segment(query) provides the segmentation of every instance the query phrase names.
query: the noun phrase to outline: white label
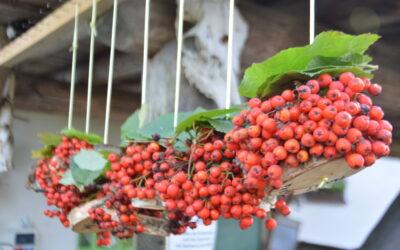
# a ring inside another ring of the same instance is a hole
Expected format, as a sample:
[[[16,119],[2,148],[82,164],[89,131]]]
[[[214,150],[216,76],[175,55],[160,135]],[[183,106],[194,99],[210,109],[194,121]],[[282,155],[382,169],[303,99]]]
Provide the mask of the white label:
[[[217,223],[215,220],[211,225],[207,226],[203,225],[202,220],[197,223],[197,228],[193,230],[189,228],[187,230],[183,235],[174,235],[167,237],[166,244],[166,250],[213,250],[215,249],[217,230]]]

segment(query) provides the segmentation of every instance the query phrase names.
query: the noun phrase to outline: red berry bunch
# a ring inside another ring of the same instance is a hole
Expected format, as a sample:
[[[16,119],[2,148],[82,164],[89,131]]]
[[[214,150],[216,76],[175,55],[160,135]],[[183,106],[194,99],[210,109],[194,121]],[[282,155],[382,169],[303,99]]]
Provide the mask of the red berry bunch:
[[[373,103],[369,95],[379,95],[382,89],[379,84],[372,84],[369,79],[356,77],[351,72],[341,73],[337,78],[325,73],[305,83],[296,82],[294,90],[288,89],[265,100],[254,98],[248,102],[249,108],[242,111],[232,119],[233,129],[225,134],[206,128],[197,129],[193,138],[187,141],[188,150],[184,152],[175,150],[172,143],[161,144],[157,141],[142,143],[136,142],[127,146],[120,155],[112,153],[107,156],[111,166],[104,177],[95,184],[81,192],[73,185],[63,185],[59,183],[62,175],[69,167],[70,158],[82,149],[93,148],[87,142],[64,137],[61,144],[53,150],[54,157],[39,161],[35,172],[37,182],[44,192],[49,205],[54,205],[58,210],[45,212],[49,217],[58,216],[65,226],[69,225],[67,214],[84,199],[95,194],[99,202],[89,210],[89,217],[99,226],[98,245],[109,245],[111,235],[121,238],[131,238],[136,233],[142,233],[147,231],[142,220],[143,216],[167,221],[168,231],[177,234],[182,234],[189,228],[196,228],[196,218],[201,219],[206,226],[221,218],[237,220],[240,227],[245,230],[252,225],[254,217],[265,219],[265,227],[272,231],[278,224],[272,217],[271,209],[285,216],[289,215],[291,211],[283,197],[273,202],[268,195],[269,190],[282,188],[282,176],[290,168],[297,168],[313,159],[324,158],[329,160],[344,157],[351,168],[360,168],[372,165],[377,158],[388,155],[390,151],[389,146],[392,141],[392,125],[384,119],[383,109]],[[161,203],[163,207],[152,208],[139,205],[147,203]]]
[[[369,79],[355,77],[350,71],[342,74],[336,79],[328,74],[320,75],[318,79],[310,80],[304,84],[296,83],[296,90],[285,90],[280,94],[263,101],[257,98],[251,99],[248,103],[249,109],[243,111],[233,119],[234,129],[225,135],[225,140],[230,147],[235,149],[237,157],[246,173],[245,182],[251,182],[260,187],[260,191],[267,185],[277,189],[282,186],[281,178],[286,168],[294,168],[309,161],[311,157],[323,157],[329,159],[344,157],[351,168],[359,168],[372,165],[377,158],[388,155],[390,151],[389,146],[392,141],[392,127],[390,123],[383,119],[384,114],[382,109],[378,106],[374,105],[371,99],[366,93],[374,96],[380,94],[382,88],[377,84],[371,84]],[[288,213],[287,208],[277,204],[276,208],[283,213]],[[275,223],[268,219],[266,227],[273,228]]]
[[[37,183],[47,199],[47,205],[56,207],[58,209],[52,210],[47,210],[44,212],[46,216],[52,217],[57,216],[65,227],[69,227],[69,222],[67,218],[68,213],[75,207],[79,205],[81,201],[81,193],[78,188],[73,185],[64,185],[60,183],[62,176],[69,167],[70,158],[82,149],[89,149],[93,147],[85,141],[81,141],[75,138],[70,139],[63,136],[61,144],[53,149],[53,157],[45,159],[39,160],[35,170],[35,178]]]

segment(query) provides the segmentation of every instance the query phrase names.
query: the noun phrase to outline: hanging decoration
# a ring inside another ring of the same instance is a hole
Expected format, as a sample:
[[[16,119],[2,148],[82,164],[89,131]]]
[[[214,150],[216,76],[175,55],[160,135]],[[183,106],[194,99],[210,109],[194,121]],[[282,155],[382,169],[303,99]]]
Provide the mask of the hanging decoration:
[[[311,44],[282,51],[263,62],[254,64],[246,70],[240,88],[240,94],[251,99],[244,105],[231,107],[227,93],[226,109],[206,110],[200,108],[192,112],[178,113],[179,97],[180,58],[182,42],[184,0],[180,1],[179,10],[176,97],[174,113],[165,115],[141,126],[143,112],[137,110],[121,127],[121,146],[115,148],[102,145],[108,143],[108,129],[110,110],[117,4],[115,0],[104,138],[72,129],[63,130],[60,134],[43,134],[39,137],[45,148],[34,152],[33,156],[39,159],[35,170],[33,188],[44,193],[50,208],[44,212],[48,217],[58,217],[62,224],[78,232],[97,232],[99,245],[109,245],[111,236],[128,239],[139,233],[145,233],[166,236],[170,234],[183,234],[186,230],[196,228],[197,219],[208,225],[214,220],[221,218],[237,220],[241,229],[248,229],[253,223],[254,218],[265,219],[265,228],[272,230],[278,225],[273,217],[277,213],[287,216],[291,211],[285,200],[286,195],[305,193],[319,188],[326,184],[356,173],[374,164],[377,158],[389,155],[392,139],[392,125],[384,119],[384,111],[373,103],[371,96],[379,95],[382,90],[381,85],[371,82],[373,70],[378,67],[369,64],[372,58],[366,54],[367,49],[380,38],[372,33],[354,36],[334,31],[320,33]],[[233,13],[230,14],[228,56],[232,54],[233,30]],[[227,88],[229,92],[230,67],[227,71]],[[233,11],[233,0],[229,8]],[[145,79],[142,83],[145,89]]]

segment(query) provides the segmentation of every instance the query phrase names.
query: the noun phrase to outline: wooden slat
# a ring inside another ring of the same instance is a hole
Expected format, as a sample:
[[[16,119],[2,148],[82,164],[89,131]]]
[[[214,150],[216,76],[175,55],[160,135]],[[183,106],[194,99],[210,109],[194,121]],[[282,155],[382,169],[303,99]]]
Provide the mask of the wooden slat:
[[[54,52],[54,48],[59,48],[60,43],[66,44],[71,42],[71,37],[67,34],[71,34],[73,24],[75,9],[75,4],[79,2],[79,10],[81,29],[87,24],[90,18],[92,4],[92,0],[70,0],[54,11],[26,32],[0,50],[0,66],[12,67],[26,60],[43,56],[49,53]],[[98,14],[101,14],[112,6],[113,0],[97,0],[98,4]]]

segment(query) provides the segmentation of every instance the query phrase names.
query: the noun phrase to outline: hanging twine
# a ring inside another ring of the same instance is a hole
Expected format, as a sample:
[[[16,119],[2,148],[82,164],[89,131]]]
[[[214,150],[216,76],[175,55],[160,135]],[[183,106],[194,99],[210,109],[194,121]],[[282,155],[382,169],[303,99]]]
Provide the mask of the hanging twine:
[[[90,48],[89,63],[88,81],[87,100],[86,115],[85,132],[89,134],[90,128],[91,106],[92,100],[92,96],[93,74],[93,66],[94,62],[95,44],[96,28],[97,6],[97,0],[92,0],[92,14],[90,26],[91,28]]]
[[[113,16],[112,23],[111,43],[110,48],[109,72],[108,74],[107,95],[106,104],[105,121],[104,136],[103,141],[104,139],[104,144],[108,144],[109,134],[110,113],[111,105],[112,88],[113,80],[114,56],[115,58],[115,44],[116,32],[117,16],[118,4],[118,0],[114,0]]]
[[[147,83],[148,61],[148,54],[149,32],[149,26],[150,12],[150,8],[151,0],[146,0],[145,7],[144,33],[143,59],[142,77],[141,88],[141,107],[140,111],[141,115],[139,115],[139,127],[141,128],[144,124],[146,122],[147,110],[145,110],[147,101]]]
[[[148,57],[148,52],[149,32],[149,26],[150,8],[150,4],[151,0],[146,0],[145,8],[145,12],[144,33],[144,37],[143,58],[142,79],[142,86],[141,101],[142,107],[146,102],[147,78]]]
[[[309,24],[309,42],[311,45],[314,41],[315,35],[315,0],[310,0]]]
[[[72,51],[72,60],[71,71],[70,92],[69,108],[68,119],[68,129],[72,128],[73,119],[74,105],[75,84],[76,78],[76,66],[77,58],[78,42],[78,38],[79,12],[79,6],[77,3],[75,6],[75,13],[74,30],[73,34]]]
[[[234,0],[230,0],[229,13],[228,35],[228,42],[227,63],[227,75],[226,80],[227,78],[226,90],[225,105],[227,109],[230,108],[231,104],[231,95],[232,83],[233,61],[233,55],[234,25],[234,10],[235,2]]]
[[[174,114],[174,127],[175,129],[178,123],[179,101],[180,88],[181,82],[181,66],[182,52],[183,34],[183,30],[184,8],[184,0],[180,0],[179,3],[179,8],[178,27],[177,48],[176,78],[175,89],[175,93]]]

